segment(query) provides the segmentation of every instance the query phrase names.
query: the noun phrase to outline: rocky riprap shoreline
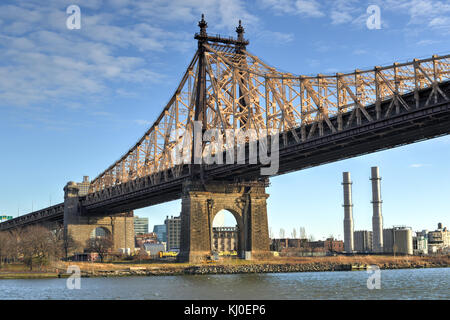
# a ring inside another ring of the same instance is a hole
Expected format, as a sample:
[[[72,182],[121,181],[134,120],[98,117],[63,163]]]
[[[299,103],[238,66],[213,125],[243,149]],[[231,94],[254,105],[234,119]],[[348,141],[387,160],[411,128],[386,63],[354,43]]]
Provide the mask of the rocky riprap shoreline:
[[[365,270],[368,265],[337,264],[339,263],[317,263],[287,264],[255,264],[233,265],[197,265],[185,267],[186,266],[158,267],[148,268],[138,267],[134,267],[122,270],[108,270],[86,271],[81,271],[81,277],[100,277],[123,276],[156,276],[179,275],[194,275],[217,274],[233,274],[256,273],[277,273],[300,272],[346,271],[357,270]],[[403,263],[391,264],[390,263],[379,265],[380,269],[394,269],[417,268],[450,267],[445,264],[433,263],[419,264]]]

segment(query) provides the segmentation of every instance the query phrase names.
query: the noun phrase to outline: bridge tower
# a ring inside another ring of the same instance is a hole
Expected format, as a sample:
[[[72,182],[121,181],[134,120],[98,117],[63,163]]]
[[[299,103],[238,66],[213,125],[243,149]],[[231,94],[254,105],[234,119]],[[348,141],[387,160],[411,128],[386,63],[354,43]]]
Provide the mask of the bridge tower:
[[[198,262],[206,259],[211,253],[211,246],[213,233],[212,228],[212,223],[216,214],[223,209],[230,211],[235,217],[238,227],[238,253],[241,258],[254,259],[265,258],[269,256],[269,241],[266,200],[269,195],[264,191],[268,184],[268,179],[241,182],[231,181],[208,181],[204,175],[202,165],[196,164],[195,157],[198,151],[196,147],[195,139],[203,139],[199,137],[193,136],[193,140],[191,172],[191,178],[183,184],[182,199],[180,261]],[[236,29],[238,39],[224,38],[217,36],[208,36],[206,31],[207,25],[203,15],[198,24],[200,32],[194,36],[198,41],[199,60],[196,90],[195,112],[194,120],[202,123],[202,136],[207,126],[207,112],[206,69],[205,46],[208,42],[223,43],[229,46],[239,54],[245,49],[249,42],[243,38],[244,30],[239,20],[239,25]],[[248,98],[244,94],[239,86],[239,98],[246,105]],[[246,123],[241,121],[238,125],[242,127]],[[244,82],[239,85],[245,86]]]
[[[199,262],[205,260],[212,250],[211,241],[213,234],[212,223],[217,213],[225,209],[232,213],[237,222],[238,232],[238,254],[241,258],[252,259],[260,259],[269,257],[269,241],[266,199],[270,196],[264,191],[269,180],[234,183],[225,181],[219,181],[203,183],[199,181],[187,180],[183,186],[181,220],[181,244],[180,261]]]
[[[64,230],[76,243],[76,247],[72,250],[79,253],[83,252],[88,240],[95,235],[96,229],[101,228],[104,234],[111,236],[113,243],[113,252],[116,253],[122,248],[129,248],[131,252],[134,252],[134,223],[133,212],[117,213],[111,214],[107,212],[93,215],[85,213],[81,204],[81,200],[80,189],[77,183],[73,182],[69,182],[64,188]]]

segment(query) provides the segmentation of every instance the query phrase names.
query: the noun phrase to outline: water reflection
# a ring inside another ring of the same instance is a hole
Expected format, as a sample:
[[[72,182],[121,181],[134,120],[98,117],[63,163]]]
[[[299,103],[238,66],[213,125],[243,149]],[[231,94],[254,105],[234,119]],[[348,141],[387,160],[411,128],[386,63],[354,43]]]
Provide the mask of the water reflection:
[[[450,268],[430,269],[382,270],[381,275],[381,290],[368,290],[366,284],[368,275],[365,271],[341,272],[321,272],[266,274],[208,275],[133,277],[109,278],[81,278],[81,290],[70,290],[66,288],[66,279],[10,280],[0,280],[0,299],[159,299],[238,299],[255,300],[278,299],[450,299]]]

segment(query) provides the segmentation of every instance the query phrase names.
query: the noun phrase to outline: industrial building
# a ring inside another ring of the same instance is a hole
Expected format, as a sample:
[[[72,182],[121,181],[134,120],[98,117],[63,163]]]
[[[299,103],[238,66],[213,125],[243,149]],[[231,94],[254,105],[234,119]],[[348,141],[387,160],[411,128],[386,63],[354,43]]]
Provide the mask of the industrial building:
[[[149,255],[153,257],[158,255],[160,251],[164,252],[166,251],[164,245],[160,243],[144,243],[143,245],[144,249]]]
[[[308,246],[313,249],[322,249],[327,252],[335,253],[340,252],[344,252],[344,242],[341,240],[337,240],[333,238],[327,238],[327,239],[323,241],[321,240],[308,242]]]
[[[344,251],[347,253],[353,253],[354,249],[354,234],[353,229],[352,196],[352,184],[349,172],[343,172],[343,184],[344,205],[343,203],[344,211]]]
[[[376,253],[381,253],[385,250],[383,249],[384,245],[383,228],[382,208],[381,191],[380,184],[381,178],[379,174],[379,167],[371,167],[371,176],[370,180],[372,181],[372,203],[373,207],[372,228],[373,233],[372,236],[372,250]]]
[[[368,253],[372,252],[373,248],[373,231],[361,230],[359,231],[354,231],[354,250],[359,253]]]
[[[270,246],[272,251],[282,252],[283,253],[290,256],[323,256],[338,253],[344,252],[344,242],[341,240],[337,240],[333,238],[329,238],[325,240],[313,241],[308,241],[307,239],[293,238],[279,238],[277,239],[272,239],[271,246]]]
[[[416,234],[413,238],[413,254],[416,255],[423,255],[428,254],[428,230],[423,230],[419,232],[416,232]]]
[[[134,219],[134,225],[135,235],[138,235],[147,234],[148,232],[149,219],[147,218],[141,218],[137,216],[135,216]]]
[[[450,250],[450,232],[447,228],[442,226],[442,223],[438,223],[438,227],[436,230],[428,232],[428,245],[429,253],[436,253],[449,252]]]
[[[170,219],[167,215],[165,222],[167,233],[167,248],[169,251],[172,250],[179,250],[180,248],[181,230],[181,218],[180,216],[176,217],[171,216],[171,218]]]
[[[372,197],[373,214],[372,219],[372,232],[366,231],[360,231],[354,232],[352,193],[352,182],[350,176],[350,172],[343,172],[343,187],[344,205],[344,250],[346,253],[361,252],[368,252],[383,253],[383,229],[382,206],[380,183],[381,179],[379,172],[379,167],[371,167]]]
[[[403,226],[394,226],[393,228],[385,229],[383,231],[384,249],[384,253],[395,254],[413,255],[413,241],[412,232],[411,228]]]

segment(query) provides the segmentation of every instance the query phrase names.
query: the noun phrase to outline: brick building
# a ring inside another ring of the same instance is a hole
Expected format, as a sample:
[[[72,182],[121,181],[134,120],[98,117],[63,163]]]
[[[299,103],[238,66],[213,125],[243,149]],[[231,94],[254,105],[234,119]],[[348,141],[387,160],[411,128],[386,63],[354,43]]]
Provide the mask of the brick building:
[[[311,248],[316,249],[322,249],[328,252],[343,252],[344,250],[344,242],[341,240],[337,240],[332,238],[328,238],[324,241],[320,240],[311,242],[308,243]]]
[[[214,227],[213,230],[213,244],[212,242],[213,251],[221,252],[228,251],[238,251],[238,227]]]

